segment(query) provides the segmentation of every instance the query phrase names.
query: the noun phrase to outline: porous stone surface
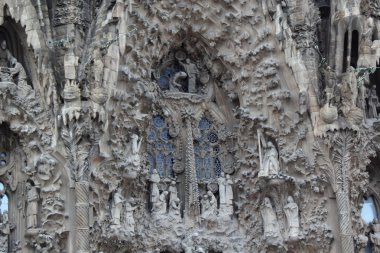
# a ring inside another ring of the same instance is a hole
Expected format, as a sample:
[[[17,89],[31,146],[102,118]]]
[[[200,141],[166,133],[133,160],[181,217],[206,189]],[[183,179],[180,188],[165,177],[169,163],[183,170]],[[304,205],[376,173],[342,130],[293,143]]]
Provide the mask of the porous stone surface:
[[[51,0],[0,0],[0,184],[0,201],[5,195],[9,202],[0,211],[0,252],[99,253],[238,253],[288,252],[329,253],[380,252],[380,226],[377,220],[364,221],[361,215],[364,200],[372,199],[376,210],[380,211],[380,175],[377,155],[380,151],[379,95],[380,91],[380,0],[206,0],[202,1],[186,0]]]

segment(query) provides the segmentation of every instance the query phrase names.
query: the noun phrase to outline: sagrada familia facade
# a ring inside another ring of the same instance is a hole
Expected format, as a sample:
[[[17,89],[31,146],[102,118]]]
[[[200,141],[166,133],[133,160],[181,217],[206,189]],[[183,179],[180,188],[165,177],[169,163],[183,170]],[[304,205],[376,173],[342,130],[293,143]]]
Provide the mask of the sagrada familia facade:
[[[380,0],[43,0],[0,0],[0,253],[283,253],[380,253],[380,158]]]

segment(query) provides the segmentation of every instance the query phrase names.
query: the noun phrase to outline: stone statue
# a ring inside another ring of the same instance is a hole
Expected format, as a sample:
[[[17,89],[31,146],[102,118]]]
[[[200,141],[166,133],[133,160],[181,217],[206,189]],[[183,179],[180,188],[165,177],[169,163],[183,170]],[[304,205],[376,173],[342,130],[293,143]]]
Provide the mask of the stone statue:
[[[352,66],[348,67],[347,72],[343,75],[342,80],[342,86],[341,90],[342,96],[342,103],[347,106],[356,107],[356,103],[358,95],[358,87],[357,78],[355,73],[355,69]]]
[[[263,142],[263,146],[266,150],[263,157],[261,167],[258,176],[260,177],[277,176],[279,173],[280,168],[279,167],[278,153],[276,148],[271,141],[266,142],[268,143]]]
[[[160,195],[159,191],[158,184],[160,181],[160,177],[156,169],[154,169],[150,177],[151,184],[150,201],[152,205],[152,212],[159,200]]]
[[[173,77],[171,79],[170,77],[169,86],[169,91],[174,92],[182,91],[182,87],[181,83],[177,82],[181,79],[185,79],[188,75],[184,72],[182,71],[178,71],[180,72],[175,73]]]
[[[94,87],[100,87],[103,83],[104,64],[102,58],[101,54],[99,49],[95,49],[93,52],[92,66],[92,70],[94,78]]]
[[[330,107],[333,96],[334,88],[336,85],[336,74],[334,70],[329,66],[327,66],[327,68],[323,70],[324,77],[326,97],[326,102]]]
[[[373,245],[373,252],[376,253],[380,253],[380,225],[378,221],[378,219],[374,219],[371,225],[371,228],[373,232],[373,234],[370,234],[370,239]]]
[[[200,202],[201,206],[201,216],[204,220],[205,218],[205,217],[208,211],[211,207],[210,202],[209,202],[207,194],[204,194]]]
[[[116,192],[114,192],[112,204],[112,208],[111,212],[112,214],[112,224],[116,226],[120,226],[121,224],[121,215],[123,207],[125,200],[121,192],[122,191],[120,187]]]
[[[172,196],[174,197],[170,197],[169,206],[169,214],[171,214],[178,217],[179,215],[180,217],[180,199],[176,196]]]
[[[34,186],[29,182],[26,183],[27,197],[27,207],[26,211],[27,221],[27,228],[29,229],[33,228],[37,228],[37,223],[38,205],[39,195],[37,191],[37,188]]]
[[[138,141],[139,137],[137,134],[132,134],[131,137],[131,153],[127,159],[127,169],[130,170],[139,170],[140,166],[140,160],[141,162],[139,151],[141,146],[142,140]]]
[[[11,60],[11,68],[9,69],[11,74],[14,78],[17,76],[17,80],[16,82],[18,86],[23,86],[27,85],[27,77],[26,72],[23,66],[18,62],[16,58],[12,57]]]
[[[206,195],[204,195],[202,202],[202,209],[201,218],[204,219],[206,219],[215,216],[217,212],[217,201],[214,195],[211,191],[208,191]]]
[[[282,242],[282,237],[280,233],[276,214],[273,208],[270,200],[267,196],[266,199],[265,197],[263,203],[261,206],[261,215],[263,220],[264,232],[264,237],[268,240],[272,241],[273,242]]]
[[[226,175],[226,210],[228,215],[232,215],[233,213],[233,182],[231,178],[230,179],[230,175]]]
[[[157,201],[153,207],[154,210],[153,210],[155,214],[159,215],[166,214],[167,212],[167,197],[168,193],[166,190],[159,195],[158,203]]]
[[[287,219],[288,229],[288,236],[290,239],[294,239],[298,238],[299,232],[299,223],[298,206],[294,201],[292,196],[289,196],[287,202],[288,202],[284,207],[285,214]]]
[[[371,118],[377,118],[378,116],[377,108],[380,106],[379,98],[378,98],[376,90],[376,85],[373,85],[369,91],[368,94],[368,111],[367,109],[368,117]]]
[[[130,200],[125,203],[125,221],[126,225],[124,229],[125,233],[130,235],[133,236],[135,232],[135,227],[134,214],[134,210],[138,207],[136,206],[132,206],[132,204],[130,204],[134,202],[134,200],[132,197]]]
[[[196,85],[196,81],[199,75],[199,72],[196,65],[191,62],[189,58],[188,58],[184,61],[186,62],[180,61],[181,66],[183,66],[188,77],[188,92],[191,93],[197,93]]]
[[[224,172],[221,172],[221,175],[217,180],[219,188],[219,202],[220,206],[224,206],[226,203],[226,180]]]
[[[177,197],[177,193],[178,193],[176,185],[176,181],[174,180],[173,179],[170,183],[170,185],[168,189],[169,195],[170,200],[172,198],[173,198]]]
[[[5,40],[3,40],[0,45],[0,67],[10,67],[11,58],[13,57],[9,50],[7,48],[7,44]]]

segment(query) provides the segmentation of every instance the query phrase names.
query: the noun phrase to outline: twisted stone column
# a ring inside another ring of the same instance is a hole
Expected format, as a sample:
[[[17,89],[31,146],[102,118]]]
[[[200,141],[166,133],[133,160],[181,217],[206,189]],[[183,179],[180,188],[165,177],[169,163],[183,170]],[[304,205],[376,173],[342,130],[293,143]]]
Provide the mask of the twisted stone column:
[[[194,150],[192,129],[190,117],[185,119],[186,133],[186,154],[185,169],[186,185],[185,183],[186,188],[185,201],[186,199],[185,208],[185,219],[186,223],[194,221],[199,221],[200,213],[199,194],[197,178],[196,174],[195,159]]]
[[[89,253],[90,248],[89,241],[89,183],[85,181],[81,182],[77,182],[75,185],[76,201],[76,206],[75,204],[76,210],[76,252],[81,253]]]

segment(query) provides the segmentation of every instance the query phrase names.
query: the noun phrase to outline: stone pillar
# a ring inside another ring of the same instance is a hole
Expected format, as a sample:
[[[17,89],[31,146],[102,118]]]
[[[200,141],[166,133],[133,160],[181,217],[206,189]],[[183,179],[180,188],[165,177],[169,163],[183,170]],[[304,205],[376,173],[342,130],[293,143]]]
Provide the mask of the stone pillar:
[[[77,182],[75,185],[76,203],[75,207],[76,209],[76,252],[81,253],[89,253],[90,249],[89,244],[89,183],[85,181],[81,182]]]
[[[339,224],[341,239],[342,253],[354,253],[354,247],[353,234],[350,213],[351,209],[350,208],[348,192],[342,191],[341,192],[340,190],[336,192],[336,196],[338,209]]]
[[[185,222],[190,225],[194,225],[194,221],[199,221],[200,213],[199,195],[195,164],[195,159],[194,150],[192,129],[190,117],[185,119],[186,133],[186,149],[185,172],[186,182],[185,186],[186,190],[185,197]]]

